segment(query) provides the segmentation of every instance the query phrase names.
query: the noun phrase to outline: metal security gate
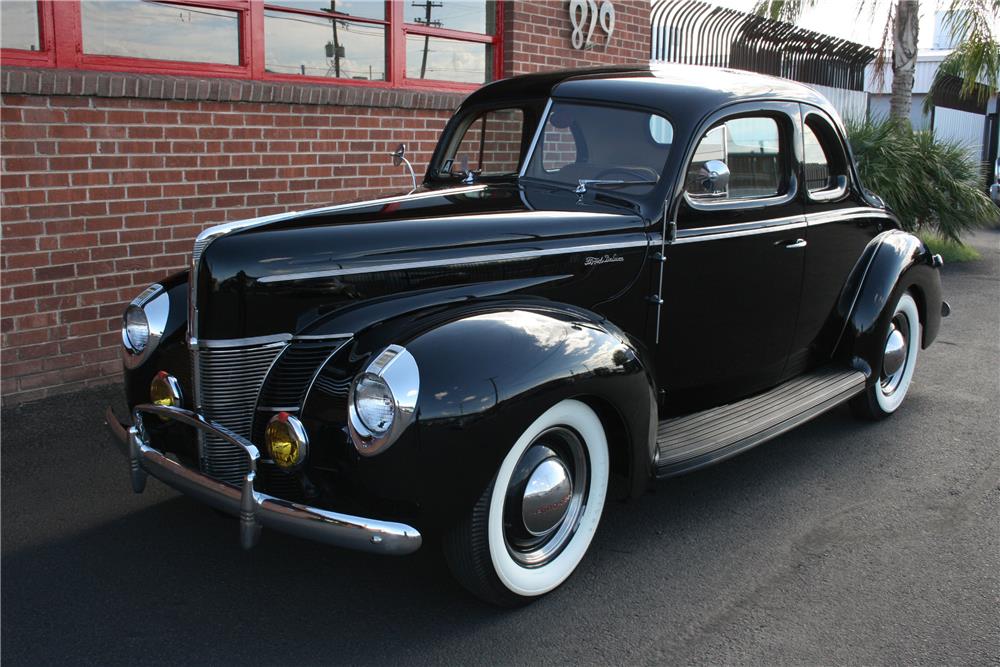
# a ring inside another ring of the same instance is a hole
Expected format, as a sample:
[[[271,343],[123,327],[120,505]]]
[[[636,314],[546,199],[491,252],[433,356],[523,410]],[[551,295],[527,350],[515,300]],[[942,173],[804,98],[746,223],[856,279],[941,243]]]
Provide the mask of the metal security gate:
[[[863,93],[865,66],[875,58],[876,49],[835,37],[803,29],[788,23],[777,21],[695,0],[653,0],[651,14],[652,40],[652,61],[734,68],[782,77],[805,83]],[[850,96],[852,108],[857,105],[856,96]]]

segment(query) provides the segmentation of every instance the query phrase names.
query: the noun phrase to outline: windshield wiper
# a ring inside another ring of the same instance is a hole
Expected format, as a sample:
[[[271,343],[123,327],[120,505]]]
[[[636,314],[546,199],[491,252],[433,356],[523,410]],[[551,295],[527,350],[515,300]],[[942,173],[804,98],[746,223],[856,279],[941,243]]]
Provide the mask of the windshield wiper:
[[[553,191],[573,192],[578,194],[578,201],[582,199],[582,195],[587,193],[578,193],[576,189],[570,184],[564,184],[537,177],[529,176],[520,176],[517,181],[532,183],[536,184]],[[638,212],[640,208],[636,202],[623,198],[601,193],[596,195],[598,199],[606,203],[626,208],[632,211]]]
[[[625,180],[587,179],[579,179],[578,184],[574,191],[577,194],[586,194],[588,185],[655,185],[659,181],[653,180]]]

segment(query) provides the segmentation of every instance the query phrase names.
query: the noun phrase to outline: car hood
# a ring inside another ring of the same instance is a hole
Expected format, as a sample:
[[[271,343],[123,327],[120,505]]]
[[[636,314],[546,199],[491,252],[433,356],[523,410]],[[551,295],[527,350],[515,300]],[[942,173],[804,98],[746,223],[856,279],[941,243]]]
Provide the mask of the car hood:
[[[622,234],[634,234],[644,229],[642,217],[622,205],[591,197],[582,199],[570,192],[510,185],[480,185],[442,189],[422,189],[407,195],[274,216],[238,224],[233,230],[214,239],[201,253],[194,284],[199,338],[228,339],[282,333],[297,333],[322,316],[359,301],[509,276],[512,260],[522,273],[531,269],[520,257],[548,257],[567,247],[613,247]]]

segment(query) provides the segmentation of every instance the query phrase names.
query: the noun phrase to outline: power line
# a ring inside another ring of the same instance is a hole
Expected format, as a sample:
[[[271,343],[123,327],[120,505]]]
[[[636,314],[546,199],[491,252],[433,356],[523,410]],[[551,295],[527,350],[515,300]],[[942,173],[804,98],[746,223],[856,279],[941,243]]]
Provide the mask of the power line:
[[[442,21],[432,19],[432,10],[443,6],[443,2],[434,2],[431,0],[426,0],[423,2],[412,2],[412,7],[423,7],[425,10],[425,17],[415,17],[415,22],[429,27],[442,27]],[[425,78],[427,62],[429,42],[429,36],[425,35],[420,76],[421,80]]]

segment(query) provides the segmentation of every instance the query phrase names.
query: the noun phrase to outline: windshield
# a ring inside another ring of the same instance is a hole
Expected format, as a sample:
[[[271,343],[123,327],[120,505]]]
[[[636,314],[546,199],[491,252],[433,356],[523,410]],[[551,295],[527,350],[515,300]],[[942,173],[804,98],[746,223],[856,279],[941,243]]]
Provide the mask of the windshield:
[[[531,155],[523,177],[543,180],[575,188],[581,187],[613,188],[637,194],[649,193],[661,176],[673,140],[673,127],[665,117],[643,111],[572,103],[553,103],[544,124],[542,133]]]

